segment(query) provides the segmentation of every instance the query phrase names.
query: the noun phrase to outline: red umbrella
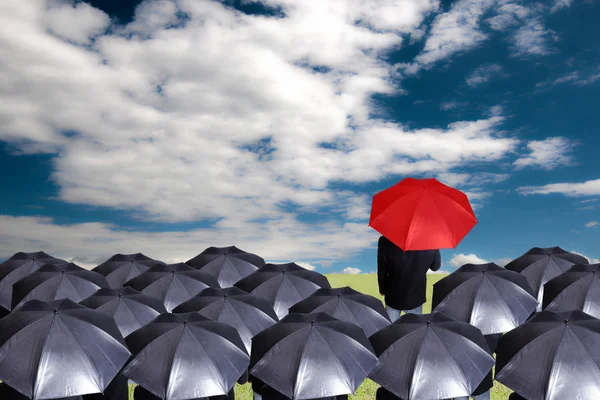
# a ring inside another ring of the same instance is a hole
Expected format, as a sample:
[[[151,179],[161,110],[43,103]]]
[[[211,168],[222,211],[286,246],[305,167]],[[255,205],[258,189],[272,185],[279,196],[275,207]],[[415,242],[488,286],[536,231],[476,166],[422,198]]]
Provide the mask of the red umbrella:
[[[426,179],[406,178],[395,185],[376,194],[373,199],[369,225],[405,251],[414,250],[428,250],[448,248],[456,248],[457,245],[476,224],[477,220],[467,197],[463,192],[445,185],[434,178]]]

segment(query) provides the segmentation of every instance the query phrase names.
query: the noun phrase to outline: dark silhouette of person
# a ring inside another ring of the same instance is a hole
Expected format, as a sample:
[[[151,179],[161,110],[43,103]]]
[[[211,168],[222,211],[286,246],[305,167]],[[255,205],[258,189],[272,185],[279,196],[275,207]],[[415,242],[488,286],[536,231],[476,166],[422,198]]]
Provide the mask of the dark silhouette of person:
[[[418,314],[422,313],[422,305],[426,302],[427,270],[438,271],[441,266],[441,256],[439,250],[428,250],[404,251],[385,237],[381,236],[378,242],[378,251],[377,255],[379,292],[384,298],[386,309],[392,322],[399,318],[401,311]]]
[[[512,393],[511,393],[508,399],[509,400],[528,400],[518,394],[514,392]]]
[[[267,385],[262,388],[262,400],[290,400],[292,399],[284,395]],[[320,398],[312,399],[310,400],[348,400],[348,395],[339,395],[337,396],[332,396]]]

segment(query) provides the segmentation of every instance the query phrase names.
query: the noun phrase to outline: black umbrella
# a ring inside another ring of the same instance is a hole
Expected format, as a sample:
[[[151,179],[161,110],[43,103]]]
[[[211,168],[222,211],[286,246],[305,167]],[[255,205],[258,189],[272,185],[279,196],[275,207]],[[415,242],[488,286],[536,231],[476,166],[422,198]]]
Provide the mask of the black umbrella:
[[[56,265],[47,264],[39,268],[38,270],[16,282],[13,286],[13,292],[12,303],[13,309],[19,305],[29,300],[35,299],[48,301],[68,298],[74,302],[78,302],[88,297],[101,288],[108,288],[108,283],[103,276],[95,272],[80,267],[72,263]]]
[[[600,320],[578,310],[563,312],[544,311],[537,313],[521,326],[507,333],[499,339],[496,351],[497,359],[495,379],[519,394],[529,400],[560,400],[564,399],[595,400],[600,399],[600,325]]]
[[[559,247],[543,248],[535,247],[525,253],[505,266],[506,269],[518,272],[525,276],[534,292],[539,303],[537,310],[541,311],[543,300],[543,287],[546,282],[564,272],[575,264],[590,264],[586,258],[576,254],[565,251]]]
[[[439,312],[455,320],[468,323],[480,329],[484,335],[503,333],[515,328],[524,322],[535,310],[538,304],[534,293],[524,276],[516,272],[505,269],[493,263],[484,264],[465,264],[454,272],[440,280],[433,285],[433,291],[432,308],[434,312]]]
[[[80,302],[83,306],[94,309],[114,318],[120,331],[124,337],[152,321],[159,315],[167,312],[162,301],[156,298],[143,294],[132,288],[128,287],[117,289],[100,289],[91,296]]]
[[[31,398],[20,393],[5,383],[0,383],[0,399],[5,400],[31,400]],[[60,398],[54,400],[85,400],[88,398],[85,396],[72,396],[68,397]]]
[[[270,304],[265,300],[247,293],[237,288],[233,287],[223,289],[207,288],[194,297],[174,308],[172,313],[180,313],[197,312],[210,319],[228,324],[237,329],[249,355],[250,354],[252,337],[276,323],[279,319]]]
[[[26,253],[20,252],[15,254],[5,261],[0,264],[0,306],[10,311],[12,308],[12,298],[13,284],[46,264],[64,264],[69,262],[56,258],[43,252]]]
[[[163,301],[165,307],[169,313],[173,308],[195,296],[203,290],[209,287],[218,288],[218,281],[213,276],[197,270],[183,263],[163,265],[155,265],[145,272],[125,283],[124,286],[129,286],[143,293],[157,298]]]
[[[122,254],[117,254],[111,257],[106,261],[96,267],[92,270],[105,276],[111,288],[118,288],[122,287],[124,283],[144,272],[145,272],[151,267],[158,264],[166,265],[164,262],[152,259],[140,253],[126,255]]]
[[[453,320],[439,313],[419,315],[409,313],[404,315],[387,327],[376,333],[369,338],[380,361],[368,377],[397,396],[407,400],[421,400],[444,399],[471,395],[494,365],[494,358],[480,330],[466,323]]]
[[[578,264],[573,266],[564,273],[548,281],[544,286],[543,309],[550,311],[561,311],[580,310],[596,318],[600,318],[600,264],[596,264],[582,265]]]
[[[244,373],[249,365],[249,356],[236,329],[224,323],[213,321],[196,313],[185,314],[163,314],[149,324],[130,334],[125,339],[134,356],[122,373],[161,399],[168,400],[179,400],[222,395],[227,394]]]
[[[266,264],[247,277],[237,282],[235,286],[251,294],[262,298],[270,302],[274,309],[280,319],[287,315],[289,308],[293,305],[309,296],[320,288],[331,288],[330,284],[325,276],[316,272],[305,269],[294,263],[288,263],[286,264]]]
[[[255,336],[252,340],[252,349],[250,365],[250,374],[275,390],[294,400],[312,399],[353,393],[366,378],[378,361],[363,329],[354,324],[336,319],[324,313],[304,314],[294,313],[288,315],[276,324]]]
[[[238,281],[255,272],[257,269],[265,264],[264,259],[254,254],[246,252],[234,246],[220,248],[211,246],[195,257],[187,261],[186,264],[210,274],[217,278],[221,287],[231,287]]]
[[[67,299],[46,302],[37,300],[28,301],[0,321],[0,379],[22,394],[36,400],[51,399],[103,392],[127,361],[131,355],[113,319],[99,312],[86,308]]]
[[[308,297],[292,306],[289,310],[290,313],[311,313],[324,312],[339,320],[353,323],[362,327],[368,337],[391,323],[391,322],[383,304],[379,299],[359,292],[349,287],[343,287],[334,289],[326,288],[319,289]]]

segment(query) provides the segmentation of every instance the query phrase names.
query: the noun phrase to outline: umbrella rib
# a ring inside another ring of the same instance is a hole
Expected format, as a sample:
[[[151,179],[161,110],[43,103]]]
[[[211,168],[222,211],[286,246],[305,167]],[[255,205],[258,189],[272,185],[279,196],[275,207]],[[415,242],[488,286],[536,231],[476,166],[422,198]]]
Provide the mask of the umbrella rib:
[[[356,362],[360,369],[366,374],[364,375],[368,375],[368,373],[362,366],[358,361],[352,354],[351,352],[347,352]],[[325,341],[332,352],[338,359],[339,361],[339,358],[327,340],[325,340]],[[364,346],[349,335],[344,335],[349,338],[356,343],[357,343],[362,347],[364,348]],[[334,332],[338,334],[339,334],[339,332],[335,330],[324,325],[322,325],[324,329],[329,329]],[[340,362],[346,371],[346,372],[349,376],[350,374],[346,367],[344,363],[340,361]],[[322,334],[321,335],[324,337]]]
[[[467,374],[465,372],[462,367],[451,354],[447,346],[446,345],[437,333],[432,328],[433,334],[435,334],[446,350],[447,352],[450,356],[450,358],[453,362],[458,368],[465,379],[466,380],[468,380]],[[474,363],[472,359],[465,353],[469,359],[476,367],[481,373],[483,373],[477,365],[478,364]],[[453,333],[455,332],[449,331]]]
[[[300,368],[307,345],[313,327],[309,328],[309,333],[307,334],[306,339],[299,358],[298,361],[296,369],[297,373],[295,374],[295,378],[293,381],[293,385],[292,400],[296,400],[297,399],[296,395],[297,385],[299,378],[300,374],[299,373]]]
[[[416,355],[415,354],[414,362],[411,362],[410,368],[413,372],[410,376],[410,384],[408,394],[409,399],[411,397],[410,395],[413,389],[414,371],[415,368],[424,343],[428,328],[426,326],[425,331],[425,333],[424,333]]]
[[[39,353],[36,358],[37,358],[36,363],[37,367],[35,373],[35,377],[33,383],[34,383],[34,387],[32,392],[32,396],[33,400],[37,400],[37,393],[38,387],[37,383],[39,374],[40,365],[40,361],[49,336],[49,333],[51,329],[54,322],[54,316],[51,318],[53,318],[44,337],[43,343],[40,349]]]
[[[179,340],[174,348],[171,358],[170,362],[170,366],[168,370],[169,372],[167,377],[167,381],[165,387],[165,400],[169,400],[170,399],[169,392],[169,387],[170,387],[173,370],[173,367],[175,362],[175,358],[178,349],[182,340],[182,338],[186,328],[184,325],[180,335]]]

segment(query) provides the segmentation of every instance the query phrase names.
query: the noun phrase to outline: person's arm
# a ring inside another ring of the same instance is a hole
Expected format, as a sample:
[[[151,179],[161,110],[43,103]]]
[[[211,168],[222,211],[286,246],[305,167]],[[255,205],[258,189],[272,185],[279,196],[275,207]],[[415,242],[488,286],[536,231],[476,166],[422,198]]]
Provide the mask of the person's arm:
[[[436,252],[434,260],[431,267],[429,268],[433,271],[437,271],[440,269],[441,265],[441,255],[439,250],[436,250]]]
[[[385,258],[384,258],[382,242],[383,242],[383,237],[381,237],[378,242],[377,263],[378,286],[380,295],[384,296],[385,284],[385,280],[387,273]]]
[[[247,368],[244,373],[239,379],[237,382],[237,383],[241,385],[246,384],[249,380],[249,376]]]

